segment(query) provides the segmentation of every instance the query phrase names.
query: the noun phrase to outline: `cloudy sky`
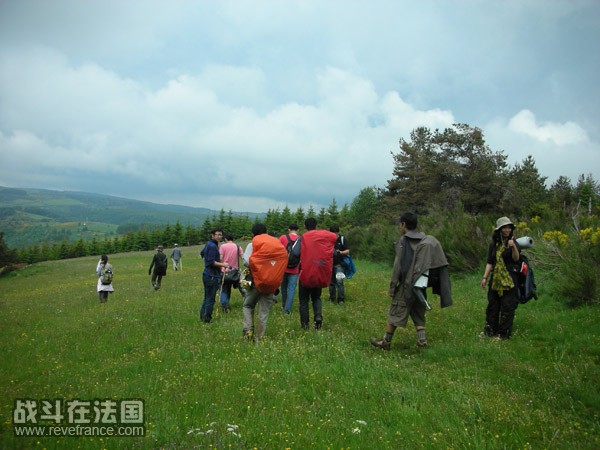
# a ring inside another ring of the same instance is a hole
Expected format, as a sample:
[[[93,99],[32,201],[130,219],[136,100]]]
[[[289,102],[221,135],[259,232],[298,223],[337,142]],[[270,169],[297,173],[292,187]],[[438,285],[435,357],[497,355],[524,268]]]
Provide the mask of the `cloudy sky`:
[[[575,182],[581,173],[600,178],[600,3],[596,0],[422,0],[210,0],[0,0],[0,185],[93,192],[151,201],[238,211],[263,212],[272,207],[328,206],[335,197],[338,206],[350,201],[366,186],[384,187],[392,175],[392,152],[397,152],[399,138],[410,140],[410,131],[419,126],[442,129],[458,122],[480,127],[491,150],[506,152],[511,166],[531,154],[549,186],[562,174]]]

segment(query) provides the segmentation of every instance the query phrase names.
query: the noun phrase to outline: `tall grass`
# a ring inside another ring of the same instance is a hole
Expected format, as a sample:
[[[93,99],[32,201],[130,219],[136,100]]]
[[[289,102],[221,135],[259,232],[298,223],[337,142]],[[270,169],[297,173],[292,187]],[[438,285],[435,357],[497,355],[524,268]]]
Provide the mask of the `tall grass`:
[[[478,285],[480,273],[453,279],[454,306],[441,310],[435,299],[427,316],[429,349],[417,350],[414,329],[397,330],[390,353],[371,348],[367,338],[382,335],[389,301],[386,295],[390,267],[358,260],[355,278],[346,282],[347,302],[343,307],[325,302],[323,330],[301,331],[296,302],[292,316],[284,316],[276,304],[270,316],[265,339],[258,345],[242,339],[241,297],[234,292],[231,314],[221,314],[210,324],[199,323],[198,313],[202,295],[201,262],[197,257],[198,249],[185,249],[183,272],[169,272],[160,291],[153,291],[147,271],[152,252],[119,254],[109,257],[115,269],[115,290],[107,304],[99,304],[95,290],[95,257],[37,264],[0,278],[0,399],[0,448],[221,448],[260,449],[351,448],[355,449],[430,448],[600,448],[600,320],[597,307],[587,306],[574,310],[565,309],[557,300],[549,300],[540,285],[540,299],[518,308],[513,339],[506,341],[481,340],[478,336],[483,324],[485,295]],[[11,413],[17,398],[44,399],[107,399],[140,398],[145,399],[147,435],[142,438],[14,438]]]

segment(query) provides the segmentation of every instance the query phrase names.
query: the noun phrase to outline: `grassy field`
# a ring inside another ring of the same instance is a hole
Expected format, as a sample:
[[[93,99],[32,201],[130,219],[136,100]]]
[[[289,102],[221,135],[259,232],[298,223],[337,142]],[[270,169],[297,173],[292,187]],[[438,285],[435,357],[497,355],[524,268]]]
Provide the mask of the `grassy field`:
[[[390,353],[371,348],[368,338],[382,335],[389,301],[386,295],[390,267],[356,260],[358,274],[346,283],[347,301],[342,307],[325,302],[323,330],[301,331],[296,299],[292,316],[283,316],[278,303],[272,312],[264,341],[257,345],[242,339],[241,297],[234,293],[231,313],[218,315],[210,325],[199,323],[198,313],[202,295],[201,266],[197,248],[184,248],[183,272],[169,272],[160,291],[153,291],[147,272],[152,252],[113,255],[116,291],[103,306],[96,299],[95,257],[36,264],[0,279],[0,419],[0,448],[92,448],[391,449],[406,448],[499,449],[600,448],[600,317],[598,308],[566,309],[550,297],[547,286],[540,282],[541,300],[519,307],[511,341],[480,340],[486,297],[478,285],[480,273],[453,281],[454,306],[441,310],[435,298],[427,316],[429,349],[417,350],[414,328],[397,331]],[[145,437],[14,437],[12,412],[17,399],[49,400],[144,399]]]

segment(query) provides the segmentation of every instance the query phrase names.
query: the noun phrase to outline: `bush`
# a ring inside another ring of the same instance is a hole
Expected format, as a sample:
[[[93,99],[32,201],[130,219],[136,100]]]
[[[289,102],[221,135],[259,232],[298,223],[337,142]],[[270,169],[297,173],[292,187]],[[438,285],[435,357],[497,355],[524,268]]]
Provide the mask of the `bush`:
[[[419,229],[425,233],[435,236],[440,242],[449,261],[452,272],[457,273],[467,273],[477,268],[484,262],[491,231],[490,219],[470,215],[461,211],[447,212],[438,211],[428,215],[419,217]],[[393,263],[395,255],[395,244],[401,235],[397,224],[383,224],[379,223],[369,225],[365,227],[357,227],[347,230],[346,235],[353,257],[391,264]],[[481,229],[485,227],[490,228],[489,233]]]
[[[600,242],[597,238],[592,239],[594,232],[588,233],[584,230],[580,233],[572,233],[568,235],[564,233],[555,231],[544,233],[544,237],[535,250],[535,263],[543,266],[553,282],[553,291],[559,296],[564,299],[567,305],[572,308],[600,303]],[[600,229],[596,233],[600,234]]]
[[[382,263],[392,265],[395,257],[395,243],[400,237],[400,233],[396,225],[388,224],[374,224],[363,227],[355,227],[348,230],[345,234],[353,258],[359,258]]]
[[[421,229],[428,234],[435,236],[440,242],[445,252],[450,264],[451,271],[455,273],[464,273],[469,272],[481,266],[485,259],[492,230],[489,220],[483,217],[474,216],[457,209],[452,212],[435,212],[421,219],[422,224]]]

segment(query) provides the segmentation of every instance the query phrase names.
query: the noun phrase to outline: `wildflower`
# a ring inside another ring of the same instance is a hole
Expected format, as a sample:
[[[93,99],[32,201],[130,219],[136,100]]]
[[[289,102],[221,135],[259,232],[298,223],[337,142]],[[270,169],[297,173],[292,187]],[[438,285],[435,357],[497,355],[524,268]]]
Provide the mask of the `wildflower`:
[[[356,420],[357,423],[363,426],[365,426],[368,424],[365,421],[361,420]]]
[[[565,234],[559,231],[550,231],[544,233],[543,238],[544,240],[552,242],[558,245],[565,245],[568,241],[568,236]]]
[[[361,429],[359,428],[354,428],[353,430],[352,428],[352,432],[353,434],[357,434],[361,433]]]

